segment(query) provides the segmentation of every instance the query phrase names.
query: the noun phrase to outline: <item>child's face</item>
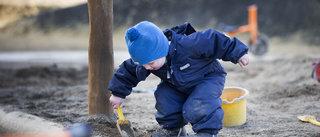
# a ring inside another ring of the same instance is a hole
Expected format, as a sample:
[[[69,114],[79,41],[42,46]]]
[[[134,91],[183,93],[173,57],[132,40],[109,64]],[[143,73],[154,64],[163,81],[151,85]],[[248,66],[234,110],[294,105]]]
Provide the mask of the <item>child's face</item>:
[[[155,60],[143,65],[143,67],[144,67],[148,70],[157,70],[161,68],[164,64],[166,59],[166,57],[161,57],[163,58],[160,58],[156,60]]]

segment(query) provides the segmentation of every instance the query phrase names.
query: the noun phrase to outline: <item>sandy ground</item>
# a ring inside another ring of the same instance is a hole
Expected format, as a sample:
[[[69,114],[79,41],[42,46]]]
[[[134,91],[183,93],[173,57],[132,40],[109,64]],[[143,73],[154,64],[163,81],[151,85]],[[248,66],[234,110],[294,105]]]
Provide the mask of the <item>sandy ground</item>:
[[[250,65],[243,70],[237,65],[227,62],[221,62],[228,73],[226,83],[226,87],[231,86],[236,86],[248,89],[250,93],[247,103],[247,116],[246,123],[242,126],[223,128],[220,132],[219,136],[320,136],[320,127],[309,123],[305,123],[298,120],[296,116],[303,115],[313,115],[320,120],[320,87],[319,83],[310,77],[312,70],[312,62],[320,61],[320,49],[315,47],[300,46],[287,48],[280,46],[271,46],[270,51],[262,57],[258,57],[250,55],[251,59]],[[88,123],[93,126],[94,136],[119,136],[115,124],[108,122],[110,120],[103,116],[98,116],[88,119],[87,96],[88,85],[87,84],[88,69],[87,62],[87,53],[82,51],[76,55],[83,61],[77,62],[70,56],[70,63],[66,60],[58,61],[58,59],[45,61],[40,58],[31,58],[31,62],[26,56],[21,56],[26,60],[19,62],[13,59],[9,61],[0,60],[0,109],[6,113],[15,112],[21,112],[33,115],[52,122],[68,127],[76,123]],[[152,92],[144,93],[139,93],[133,92],[124,102],[122,107],[125,118],[131,121],[137,136],[149,136],[151,132],[159,128],[154,117],[155,110],[154,106],[155,102]],[[156,76],[151,76],[145,81],[138,84],[137,89],[144,90],[155,88],[159,80]],[[115,68],[125,58],[129,56],[123,51],[115,51],[115,58],[116,62]],[[187,125],[188,133],[193,134],[191,126]],[[0,56],[11,55],[3,51]],[[62,53],[61,56],[68,56]],[[22,123],[26,126],[29,123]],[[17,119],[16,124],[20,124]],[[33,53],[35,57],[38,54]]]

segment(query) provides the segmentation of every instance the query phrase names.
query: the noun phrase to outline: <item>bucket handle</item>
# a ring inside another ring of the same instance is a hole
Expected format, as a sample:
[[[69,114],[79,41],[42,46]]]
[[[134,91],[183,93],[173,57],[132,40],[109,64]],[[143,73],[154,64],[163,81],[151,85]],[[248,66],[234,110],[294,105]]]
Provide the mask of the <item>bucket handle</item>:
[[[320,62],[319,62],[317,63],[316,63],[312,71],[311,78],[313,78],[315,80],[317,79],[314,77],[314,73],[316,69]]]

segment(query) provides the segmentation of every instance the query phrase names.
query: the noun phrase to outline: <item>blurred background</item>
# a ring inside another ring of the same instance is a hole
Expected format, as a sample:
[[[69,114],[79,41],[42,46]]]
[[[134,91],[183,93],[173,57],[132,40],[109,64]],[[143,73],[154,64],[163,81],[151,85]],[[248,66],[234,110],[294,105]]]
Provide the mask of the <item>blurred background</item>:
[[[124,39],[124,35],[127,28],[141,21],[146,20],[153,22],[163,29],[168,28],[188,22],[192,24],[196,30],[202,30],[212,28],[219,30],[218,24],[222,22],[229,25],[245,25],[248,21],[248,16],[247,7],[252,4],[258,5],[258,26],[260,33],[266,34],[269,38],[271,48],[288,45],[316,47],[320,46],[320,14],[319,10],[320,6],[320,0],[294,0],[267,0],[198,0],[196,1],[190,0],[115,0],[113,5],[114,11],[114,50],[126,50]],[[89,21],[87,4],[87,0],[0,0],[0,51],[22,51],[26,50],[31,51],[38,50],[87,50],[89,42]],[[249,34],[240,34],[238,38],[247,44],[249,40]]]

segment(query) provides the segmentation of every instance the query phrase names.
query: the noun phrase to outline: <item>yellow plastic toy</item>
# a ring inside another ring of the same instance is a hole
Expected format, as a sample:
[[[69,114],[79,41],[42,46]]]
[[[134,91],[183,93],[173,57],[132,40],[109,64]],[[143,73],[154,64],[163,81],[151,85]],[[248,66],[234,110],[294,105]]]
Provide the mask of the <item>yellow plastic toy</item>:
[[[246,121],[246,99],[248,98],[249,94],[248,90],[238,87],[225,87],[221,96],[222,102],[222,108],[225,112],[223,120],[223,127],[230,127],[243,125]]]

